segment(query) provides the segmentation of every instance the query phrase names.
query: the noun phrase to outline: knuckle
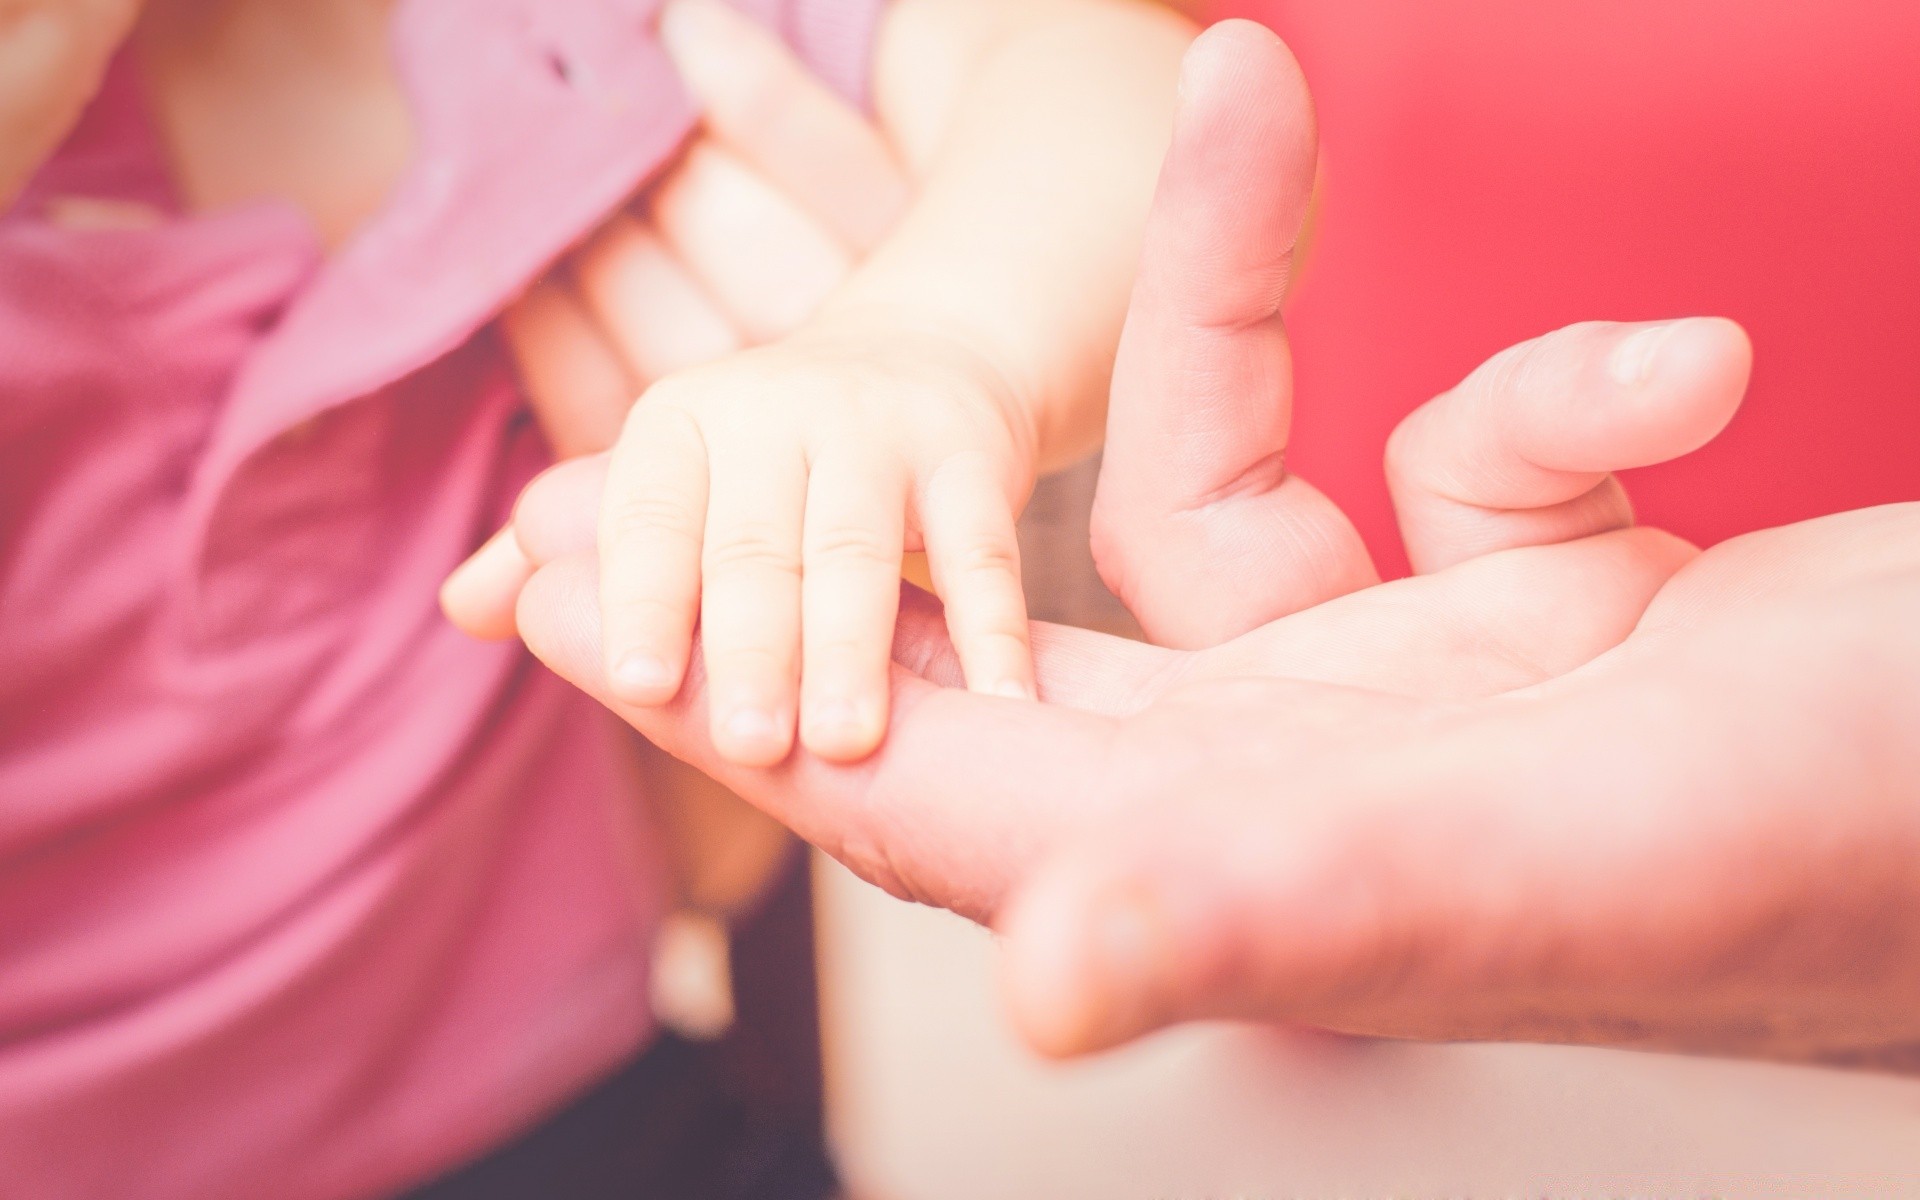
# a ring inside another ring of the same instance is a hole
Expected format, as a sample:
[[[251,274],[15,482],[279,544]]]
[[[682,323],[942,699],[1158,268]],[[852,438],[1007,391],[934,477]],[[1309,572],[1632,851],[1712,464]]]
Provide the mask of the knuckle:
[[[962,577],[972,577],[984,575],[1016,575],[1021,564],[1017,542],[1011,538],[995,536],[983,536],[966,540],[951,549],[947,556],[951,571]]]
[[[1022,660],[1028,655],[1030,647],[1024,626],[1017,631],[998,621],[989,621],[986,626],[969,630],[966,636],[968,657],[977,661],[992,660],[998,662],[1009,662]]]
[[[631,627],[651,631],[677,630],[689,624],[693,609],[689,603],[670,599],[664,596],[646,590],[622,596],[614,606],[614,612]]]
[[[876,658],[876,639],[853,634],[837,632],[810,636],[807,641],[805,653],[808,661],[827,660],[844,663],[861,661]]]
[[[1430,423],[1431,411],[1430,406],[1423,406],[1398,424],[1389,435],[1384,452],[1384,465],[1389,477],[1409,478],[1417,474],[1423,457],[1422,444],[1425,439],[1425,427]]]
[[[666,493],[647,492],[621,498],[616,501],[610,515],[617,535],[627,538],[639,533],[664,534],[682,541],[695,537],[703,519],[703,513],[688,498]]]
[[[739,573],[774,573],[798,576],[802,566],[798,553],[769,528],[751,526],[733,530],[709,542],[705,549],[703,564],[709,574],[720,575]]]
[[[870,527],[855,525],[839,525],[813,534],[808,538],[807,553],[809,559],[835,566],[875,566],[893,569],[902,555],[897,540],[890,542]]]
[[[758,643],[726,643],[718,645],[708,644],[705,649],[710,672],[720,677],[733,679],[752,678],[786,679],[791,676],[792,652],[771,645]]]
[[[646,388],[630,412],[628,423],[630,427],[645,428],[669,421],[689,421],[693,419],[690,410],[701,392],[697,376],[690,373],[683,373],[658,380]]]

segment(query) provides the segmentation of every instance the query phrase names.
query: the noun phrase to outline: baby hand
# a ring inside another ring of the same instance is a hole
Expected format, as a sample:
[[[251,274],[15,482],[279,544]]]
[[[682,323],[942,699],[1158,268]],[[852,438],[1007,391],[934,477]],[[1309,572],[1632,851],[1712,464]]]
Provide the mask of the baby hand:
[[[773,765],[790,753],[797,724],[805,747],[824,758],[853,761],[873,751],[887,726],[888,675],[903,552],[924,548],[967,681],[977,691],[1031,698],[1035,692],[1014,520],[1034,481],[1037,437],[1006,381],[973,353],[942,337],[861,330],[799,336],[669,378],[651,388],[631,411],[614,451],[600,519],[601,604],[608,675],[617,697],[634,704],[664,705],[679,692],[697,619],[701,630],[714,745],[739,765]]]

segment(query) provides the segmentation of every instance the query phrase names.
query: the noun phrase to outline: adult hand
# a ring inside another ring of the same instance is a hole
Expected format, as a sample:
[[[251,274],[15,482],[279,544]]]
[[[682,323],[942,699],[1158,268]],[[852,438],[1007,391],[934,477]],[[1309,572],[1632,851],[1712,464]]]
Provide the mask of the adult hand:
[[[1036,873],[1003,918],[1013,1006],[1035,1043],[1060,1053],[1097,1049],[1176,1020],[1219,1016],[1294,1021],[1397,1037],[1571,1041],[1920,1068],[1920,806],[1920,631],[1920,504],[1851,513],[1733,540],[1702,555],[1669,580],[1619,648],[1539,686],[1450,702],[1373,687],[1337,691],[1244,672],[1235,687],[1196,686],[1162,698],[1118,740],[1122,777],[1156,770],[1149,803]]]
[[[1642,461],[1685,448],[1726,418],[1745,378],[1744,342],[1719,322],[1578,328],[1511,352],[1403,426],[1390,464],[1418,563],[1461,561],[1429,575],[1344,596],[1214,649],[1182,655],[1055,628],[1036,631],[1043,689],[1060,705],[1042,708],[939,689],[952,667],[929,622],[906,627],[890,743],[870,763],[840,768],[801,755],[775,771],[728,771],[728,781],[892,891],[993,918],[1008,930],[1014,1009],[1038,1044],[1058,1052],[1091,1049],[1191,1015],[1250,1015],[1407,1036],[1522,1036],[1830,1057],[1886,1055],[1911,1038],[1912,940],[1897,917],[1915,901],[1916,824],[1899,801],[1920,783],[1900,731],[1912,727],[1920,652],[1899,618],[1913,607],[1920,512],[1911,506],[1837,518],[1729,543],[1668,578],[1692,551],[1661,534],[1621,528],[1551,543],[1626,519],[1596,454]],[[560,557],[591,544],[592,469],[552,474],[522,508],[523,535],[550,565],[527,592],[520,613],[531,645],[561,671],[600,694],[591,561]],[[1190,378],[1221,383],[1209,397],[1171,386],[1160,395],[1177,445],[1182,411],[1211,422],[1220,465],[1269,459],[1278,447],[1235,436],[1213,401],[1242,395],[1250,362],[1278,378],[1277,340],[1251,313],[1153,331]],[[1211,34],[1188,71],[1188,107],[1168,172],[1176,181],[1196,139],[1240,137],[1253,160],[1274,127],[1226,107],[1235,63],[1261,82],[1252,112],[1301,99],[1285,56],[1248,30]],[[697,678],[677,709],[624,713],[686,759],[712,768]],[[1235,229],[1250,197],[1189,211],[1170,181],[1157,227]],[[1196,574],[1186,592],[1195,614],[1231,625],[1229,606],[1261,584]],[[1262,521],[1301,521],[1297,510],[1245,504],[1247,537],[1283,564],[1299,542],[1260,539]],[[1278,172],[1260,187],[1305,187]]]

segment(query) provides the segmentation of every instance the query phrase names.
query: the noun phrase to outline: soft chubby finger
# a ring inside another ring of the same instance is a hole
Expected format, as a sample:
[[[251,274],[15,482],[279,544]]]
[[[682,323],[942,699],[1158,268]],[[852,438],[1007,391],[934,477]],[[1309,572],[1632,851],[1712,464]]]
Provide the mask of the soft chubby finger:
[[[643,400],[632,413],[612,456],[602,500],[598,544],[602,567],[600,580],[607,676],[616,695],[633,704],[669,702],[678,689],[687,666],[701,589],[701,548],[705,529],[709,472],[707,448],[695,418],[675,404]]]
[[[508,524],[448,576],[440,591],[440,606],[453,624],[473,637],[497,641],[516,635],[515,608],[520,591],[537,568],[566,555],[594,553],[597,545],[598,520],[610,456],[604,452],[559,463],[542,472],[523,489]]]
[[[438,597],[443,612],[454,626],[470,636],[483,640],[503,640],[516,636],[515,609],[520,591],[537,567],[521,550],[511,526],[496,533],[484,545],[451,573],[443,583]]]
[[[1640,324],[1590,323],[1574,325],[1509,349],[1479,368],[1464,383],[1420,408],[1400,425],[1388,445],[1388,476],[1410,557],[1417,570],[1428,571],[1496,549],[1577,538],[1632,523],[1631,504],[1611,472],[1665,461],[1695,450],[1720,432],[1740,405],[1751,367],[1751,347],[1743,331],[1730,320],[1697,318]]]
[[[533,412],[555,454],[565,459],[611,447],[640,386],[570,285],[550,276],[539,281],[502,314],[501,325]]]
[[[884,237],[905,209],[910,185],[878,129],[857,109],[823,85],[776,36],[763,26],[713,0],[675,0],[662,11],[661,32],[670,55],[702,109],[707,130],[854,251],[870,250]]]
[[[1031,699],[1036,690],[1014,512],[994,469],[982,459],[969,456],[950,459],[929,479],[919,500],[919,516],[935,587],[944,602],[952,640],[971,691]]]
[[[856,452],[827,452],[814,463],[808,486],[804,533],[801,737],[808,750],[825,758],[846,762],[866,756],[878,745],[886,726],[890,649],[899,608],[908,485],[904,470],[891,460],[876,461]]]
[[[598,524],[612,457],[607,452],[554,464],[529,483],[516,502],[510,526],[521,551],[536,567],[569,555],[593,553],[597,550]]]
[[[792,748],[797,713],[801,628],[801,551],[807,471],[803,448],[791,439],[762,437],[754,430],[736,429],[725,444],[713,446],[712,482],[702,566],[704,588],[701,605],[702,644],[710,682],[712,738],[721,755],[744,766],[768,766],[783,760]]]
[[[663,749],[705,771],[892,894],[938,904],[979,920],[992,913],[1009,887],[1030,869],[1036,857],[1110,822],[1115,790],[1104,774],[1112,759],[1111,721],[1052,705],[1026,704],[939,687],[898,668],[892,673],[891,722],[886,742],[874,757],[857,764],[831,763],[801,749],[773,769],[741,767],[719,752],[711,739],[708,675],[696,660],[681,694],[667,706],[626,706],[610,694],[597,648],[602,643],[592,557],[576,555],[545,566],[522,593],[519,622],[531,650],[563,677],[603,701]],[[1105,670],[1099,647],[1089,644],[1079,665]]]
[[[571,260],[573,275],[593,317],[631,372],[643,385],[679,371],[717,359],[741,349],[744,340],[713,299],[653,231],[629,214],[613,216]]]
[[[649,212],[664,243],[752,342],[766,342],[793,331],[814,313],[851,270],[852,256],[773,186],[728,151],[709,141],[696,142],[651,196]]]

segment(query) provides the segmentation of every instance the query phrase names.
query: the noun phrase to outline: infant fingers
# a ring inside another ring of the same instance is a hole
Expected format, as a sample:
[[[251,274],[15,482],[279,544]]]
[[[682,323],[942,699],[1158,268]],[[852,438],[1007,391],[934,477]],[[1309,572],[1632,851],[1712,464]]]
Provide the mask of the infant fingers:
[[[610,687],[617,698],[633,705],[667,704],[677,692],[686,671],[699,600],[708,485],[708,463],[705,442],[692,416],[672,405],[644,401],[634,409],[614,453],[602,502],[599,538],[604,651]]]
[[[711,454],[712,483],[702,568],[704,591],[701,604],[702,647],[708,682],[713,741],[721,756],[742,766],[771,766],[785,758],[793,745],[799,672],[801,561],[806,465],[803,448],[795,441],[748,435]]]
[[[440,588],[439,599],[442,610],[452,624],[470,637],[490,641],[505,640],[516,635],[515,608],[519,594],[536,569],[520,548],[511,525],[499,531],[448,576]]]
[[[860,455],[826,453],[813,465],[804,524],[802,739],[809,750],[824,758],[847,762],[864,757],[877,747],[886,728],[891,643],[899,607],[900,575],[905,536],[906,478],[897,461],[863,462]]]
[[[530,482],[517,502],[510,522],[450,574],[441,587],[440,604],[451,623],[468,635],[483,640],[503,640],[517,634],[516,609],[520,593],[533,574],[548,563],[570,554],[591,553],[596,546],[597,514],[607,475],[608,455],[603,453],[555,464]]]
[[[1037,696],[1013,507],[991,467],[980,457],[951,459],[928,483],[921,507],[921,522],[935,588],[946,605],[949,631],[971,691],[1029,699]]]

